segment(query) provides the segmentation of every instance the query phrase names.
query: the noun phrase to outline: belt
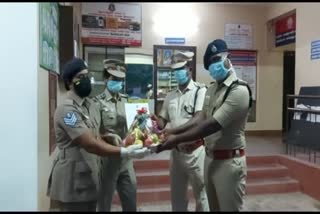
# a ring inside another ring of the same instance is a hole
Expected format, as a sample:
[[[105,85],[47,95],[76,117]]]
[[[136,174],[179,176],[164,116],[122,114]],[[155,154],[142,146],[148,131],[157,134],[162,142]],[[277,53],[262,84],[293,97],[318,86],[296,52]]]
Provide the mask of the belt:
[[[245,155],[245,151],[244,149],[240,149],[222,150],[211,150],[211,151],[206,148],[206,154],[210,157],[215,160],[221,160],[230,159],[236,157],[241,157]]]
[[[77,160],[75,161],[79,160],[83,160],[83,155],[82,155],[80,150],[81,148],[77,146],[71,146],[73,147],[69,147],[60,149],[58,156],[59,158],[64,159]]]
[[[180,149],[177,145],[176,148],[176,150],[180,152],[189,153],[193,152],[195,150],[201,146],[204,145],[204,141],[201,139],[197,140],[196,142],[189,144],[180,146]]]

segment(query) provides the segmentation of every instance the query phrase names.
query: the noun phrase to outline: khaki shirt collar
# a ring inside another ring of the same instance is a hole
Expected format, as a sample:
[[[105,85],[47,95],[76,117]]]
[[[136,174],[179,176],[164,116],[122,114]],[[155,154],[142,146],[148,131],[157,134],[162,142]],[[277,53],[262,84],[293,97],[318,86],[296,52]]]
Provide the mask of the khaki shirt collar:
[[[85,100],[85,98],[82,98],[75,93],[74,91],[70,90],[69,92],[68,90],[67,97],[69,98],[76,102],[79,106],[82,106]]]
[[[105,89],[104,94],[105,92],[106,98],[105,96],[106,101],[116,101],[114,97],[112,95],[108,89]],[[121,101],[121,96],[118,92],[118,96],[117,99],[118,97],[117,101]]]
[[[231,68],[230,73],[227,79],[225,80],[224,80],[223,84],[227,86],[228,88],[236,79],[237,81],[237,77],[235,72],[233,68]]]
[[[194,89],[196,87],[193,80],[191,78],[190,81],[186,88],[185,88],[183,92],[185,92],[185,91]],[[177,92],[180,92],[179,86],[177,89]]]

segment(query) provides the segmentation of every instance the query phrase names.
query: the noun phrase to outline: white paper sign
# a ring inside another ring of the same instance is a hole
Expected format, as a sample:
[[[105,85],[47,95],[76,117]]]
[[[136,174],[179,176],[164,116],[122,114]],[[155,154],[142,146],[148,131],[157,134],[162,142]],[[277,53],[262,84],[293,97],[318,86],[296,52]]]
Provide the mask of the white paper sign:
[[[225,24],[225,34],[224,38],[227,44],[228,48],[233,49],[253,49],[253,40],[252,29],[252,25],[248,24]]]
[[[238,78],[239,78],[247,82],[252,92],[252,96],[253,100],[256,100],[256,66],[246,66],[234,65],[234,68]]]

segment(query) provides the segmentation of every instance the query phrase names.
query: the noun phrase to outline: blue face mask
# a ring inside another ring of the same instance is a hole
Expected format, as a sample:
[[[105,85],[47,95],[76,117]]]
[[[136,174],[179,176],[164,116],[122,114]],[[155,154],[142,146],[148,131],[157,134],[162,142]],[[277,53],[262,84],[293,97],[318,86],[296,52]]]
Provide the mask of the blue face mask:
[[[107,84],[107,88],[112,92],[116,92],[114,93],[121,91],[123,86],[123,82],[122,81],[108,80]]]
[[[224,61],[218,61],[220,62],[212,63],[209,67],[209,72],[211,77],[217,81],[219,81],[223,80],[227,77],[228,73],[228,71],[225,67],[224,65]]]
[[[186,74],[188,74],[186,69],[178,69],[180,70],[175,70],[175,76],[176,80],[179,85],[184,85],[189,79],[188,75]]]

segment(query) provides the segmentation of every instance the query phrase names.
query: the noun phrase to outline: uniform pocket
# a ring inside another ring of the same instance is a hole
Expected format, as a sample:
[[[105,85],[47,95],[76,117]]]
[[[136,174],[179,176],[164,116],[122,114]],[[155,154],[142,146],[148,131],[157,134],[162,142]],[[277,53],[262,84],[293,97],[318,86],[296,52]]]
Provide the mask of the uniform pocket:
[[[182,110],[184,119],[185,118],[192,118],[194,111],[194,106],[190,104],[186,104],[188,105],[183,105]]]
[[[79,191],[95,187],[95,185],[94,181],[92,177],[92,171],[88,165],[84,162],[76,162],[75,167],[75,176],[74,180],[75,184],[75,188],[78,192]]]
[[[246,177],[247,172],[245,171],[247,170],[246,167],[245,159],[244,159],[240,157],[241,158],[233,158],[232,161],[232,165],[233,165],[235,169],[238,173],[237,175],[241,177],[240,178]]]
[[[170,120],[174,120],[175,117],[176,119],[177,113],[177,104],[172,102],[170,104],[169,102],[168,109],[168,113],[170,117]]]
[[[108,111],[103,111],[102,114],[102,122],[104,127],[108,127],[116,125],[117,121],[117,117],[116,112]]]

